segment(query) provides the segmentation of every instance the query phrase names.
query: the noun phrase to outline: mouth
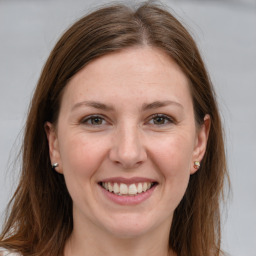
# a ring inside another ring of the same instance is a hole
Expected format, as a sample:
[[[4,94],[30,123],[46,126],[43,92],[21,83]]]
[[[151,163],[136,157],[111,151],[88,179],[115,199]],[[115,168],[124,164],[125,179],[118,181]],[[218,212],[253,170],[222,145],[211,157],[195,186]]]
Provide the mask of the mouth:
[[[146,181],[130,183],[131,182],[121,182],[107,181],[103,181],[98,183],[103,189],[113,194],[120,196],[130,196],[132,197],[140,195],[145,193],[158,185],[158,183],[156,182]]]

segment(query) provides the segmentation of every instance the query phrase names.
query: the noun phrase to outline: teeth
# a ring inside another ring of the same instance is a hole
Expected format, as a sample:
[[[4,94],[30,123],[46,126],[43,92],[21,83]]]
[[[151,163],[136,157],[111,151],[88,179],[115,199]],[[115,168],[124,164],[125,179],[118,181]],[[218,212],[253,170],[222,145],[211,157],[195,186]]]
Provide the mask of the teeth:
[[[135,184],[131,184],[129,187],[129,193],[130,195],[134,195],[137,194],[137,189]]]
[[[142,193],[143,189],[142,187],[142,183],[139,183],[138,186],[137,191],[138,193]]]
[[[120,194],[123,195],[128,193],[128,188],[126,184],[121,183],[120,186]]]
[[[107,189],[111,192],[113,192],[114,189],[110,182],[108,184],[108,188],[110,189]]]
[[[148,186],[148,185],[145,181],[143,184],[143,192],[145,192],[147,190]]]
[[[104,188],[107,190],[108,190],[108,183],[103,183]]]
[[[115,194],[119,194],[120,188],[119,190],[119,185],[116,183],[114,183],[114,186],[113,191]]]
[[[103,182],[102,184],[102,188],[103,187],[110,192],[112,192],[118,195],[133,195],[139,194],[145,192],[152,187],[153,183],[149,182],[145,182],[141,183],[127,185],[123,183],[117,184],[119,183]]]

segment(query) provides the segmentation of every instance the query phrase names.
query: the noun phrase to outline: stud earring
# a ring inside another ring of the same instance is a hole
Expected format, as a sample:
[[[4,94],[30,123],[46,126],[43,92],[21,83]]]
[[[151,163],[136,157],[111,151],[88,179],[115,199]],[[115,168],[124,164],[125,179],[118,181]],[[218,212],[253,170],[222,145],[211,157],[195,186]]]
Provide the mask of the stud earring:
[[[56,170],[54,169],[60,165],[57,163],[53,163],[52,165],[52,169]]]
[[[199,161],[195,161],[194,163],[194,167],[195,169],[199,169],[200,167],[200,162]]]

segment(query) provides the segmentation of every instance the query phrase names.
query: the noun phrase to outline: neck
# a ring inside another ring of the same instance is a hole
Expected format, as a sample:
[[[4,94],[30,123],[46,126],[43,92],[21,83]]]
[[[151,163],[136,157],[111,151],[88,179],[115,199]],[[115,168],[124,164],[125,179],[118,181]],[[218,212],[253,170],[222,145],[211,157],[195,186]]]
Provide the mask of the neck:
[[[86,229],[81,228],[81,224],[77,226],[74,222],[74,227],[73,232],[70,237],[65,247],[64,254],[66,256],[76,255],[77,256],[89,256],[93,255],[98,256],[103,255],[110,256],[131,256],[129,255],[138,256],[144,255],[151,256],[176,256],[169,248],[169,230],[168,226],[164,225],[161,228],[160,226],[151,232],[133,237],[124,237],[120,238],[110,233],[99,230],[95,226],[91,227],[87,226]],[[93,232],[90,232],[91,228],[93,228]]]

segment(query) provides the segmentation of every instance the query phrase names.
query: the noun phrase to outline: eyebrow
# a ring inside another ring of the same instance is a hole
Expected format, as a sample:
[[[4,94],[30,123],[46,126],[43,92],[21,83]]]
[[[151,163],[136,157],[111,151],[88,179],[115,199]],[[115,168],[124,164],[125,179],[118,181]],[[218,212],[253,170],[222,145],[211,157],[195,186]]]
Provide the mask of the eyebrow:
[[[152,109],[156,109],[162,107],[164,107],[170,105],[175,105],[181,108],[183,108],[183,106],[179,103],[175,101],[165,100],[167,101],[156,101],[149,104],[143,104],[142,109],[143,111]]]
[[[107,111],[113,111],[114,109],[114,107],[110,105],[107,105],[103,103],[95,101],[84,101],[77,103],[72,107],[71,111],[72,111],[82,106],[86,106],[102,110]],[[181,108],[183,108],[183,107],[180,103],[173,101],[167,100],[165,101],[157,101],[147,104],[148,103],[144,103],[142,106],[142,111],[143,111],[160,108],[163,107],[170,105],[175,105]]]
[[[109,111],[114,110],[115,109],[111,106],[109,106],[105,104],[99,102],[93,101],[82,101],[84,102],[80,102],[76,104],[72,107],[72,111],[82,106],[86,106],[102,110]]]

